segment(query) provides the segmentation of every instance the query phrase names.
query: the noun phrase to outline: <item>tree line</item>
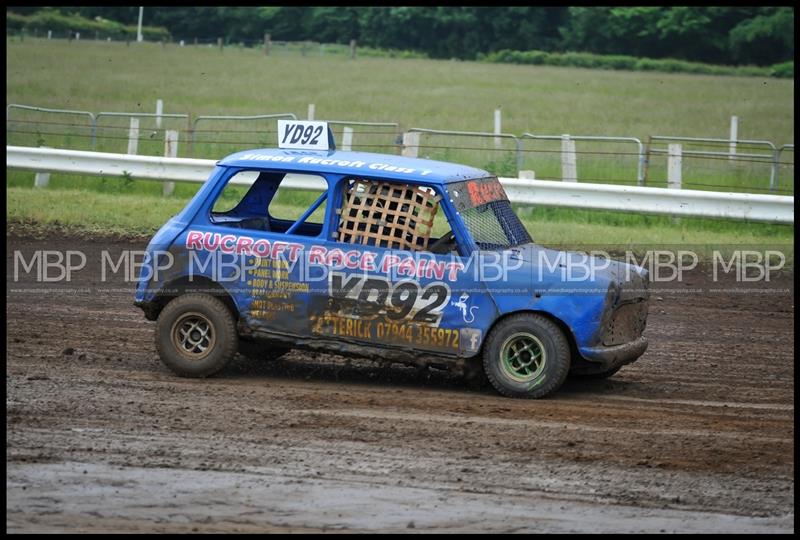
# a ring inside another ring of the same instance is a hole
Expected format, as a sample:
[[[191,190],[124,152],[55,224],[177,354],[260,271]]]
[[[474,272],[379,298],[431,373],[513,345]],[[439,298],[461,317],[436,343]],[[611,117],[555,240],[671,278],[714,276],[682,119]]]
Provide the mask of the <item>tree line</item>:
[[[455,58],[469,60],[501,50],[592,53],[673,59],[731,65],[765,65],[794,60],[794,7],[648,6],[620,7],[385,7],[148,7],[144,7],[144,25],[165,28],[174,40],[215,39],[221,37],[228,42],[255,42],[270,34],[273,40],[348,43],[353,38],[361,45],[379,48],[414,50],[434,58]],[[93,19],[99,17],[129,25],[138,24],[139,7],[51,7],[64,14],[74,14]],[[7,11],[29,16],[43,7],[7,7]]]

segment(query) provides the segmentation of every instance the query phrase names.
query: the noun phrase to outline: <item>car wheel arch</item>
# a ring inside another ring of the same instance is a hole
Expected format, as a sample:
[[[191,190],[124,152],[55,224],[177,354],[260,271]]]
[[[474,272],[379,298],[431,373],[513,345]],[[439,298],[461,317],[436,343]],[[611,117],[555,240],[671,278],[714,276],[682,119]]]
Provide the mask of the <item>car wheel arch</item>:
[[[219,283],[209,278],[202,276],[194,276],[191,282],[188,275],[173,279],[163,285],[163,286],[156,295],[153,301],[156,307],[153,314],[157,317],[160,312],[170,301],[179,296],[193,292],[199,292],[196,290],[202,290],[219,298],[232,314],[235,320],[240,319],[238,306],[229,292]]]
[[[570,327],[562,320],[548,311],[529,309],[524,309],[506,313],[495,319],[491,325],[485,332],[478,354],[482,354],[486,341],[486,337],[493,331],[495,327],[503,321],[514,316],[522,314],[533,314],[543,316],[552,321],[561,330],[569,345],[571,354],[580,356],[577,346],[577,341]]]

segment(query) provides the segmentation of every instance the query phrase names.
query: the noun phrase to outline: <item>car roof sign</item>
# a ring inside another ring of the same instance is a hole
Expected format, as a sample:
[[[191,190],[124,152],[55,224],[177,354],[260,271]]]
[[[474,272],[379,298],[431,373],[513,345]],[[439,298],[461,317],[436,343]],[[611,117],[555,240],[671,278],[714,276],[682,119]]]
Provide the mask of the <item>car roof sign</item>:
[[[331,151],[335,149],[335,144],[332,132],[327,122],[319,121],[278,120],[278,148],[283,149]]]

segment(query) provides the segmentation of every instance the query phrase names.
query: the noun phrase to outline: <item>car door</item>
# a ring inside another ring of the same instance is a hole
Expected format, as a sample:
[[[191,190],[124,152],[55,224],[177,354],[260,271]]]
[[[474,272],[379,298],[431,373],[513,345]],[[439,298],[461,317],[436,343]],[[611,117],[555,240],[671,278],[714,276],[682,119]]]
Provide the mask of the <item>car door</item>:
[[[195,272],[223,286],[234,300],[240,316],[240,331],[245,335],[251,334],[264,338],[291,340],[308,338],[310,330],[308,322],[309,285],[306,278],[302,256],[323,238],[323,218],[327,193],[290,194],[280,186],[289,175],[280,171],[243,171],[234,172],[216,198],[184,233],[183,241]],[[239,186],[249,181],[254,181],[250,187]]]
[[[344,178],[337,192],[337,211],[325,245],[324,262],[327,268],[327,291],[322,287],[312,301],[310,316],[313,334],[390,349],[395,348],[417,351],[429,351],[448,356],[471,356],[477,352],[484,333],[496,316],[496,308],[480,279],[476,279],[475,262],[468,247],[459,244],[462,239],[457,227],[452,226],[454,217],[443,203],[441,186],[360,178]]]

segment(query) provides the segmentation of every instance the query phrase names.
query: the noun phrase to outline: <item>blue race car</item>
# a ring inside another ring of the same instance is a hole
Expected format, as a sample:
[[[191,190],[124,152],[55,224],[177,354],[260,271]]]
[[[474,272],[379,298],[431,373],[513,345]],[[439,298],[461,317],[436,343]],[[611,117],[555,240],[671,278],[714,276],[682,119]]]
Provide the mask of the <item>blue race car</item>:
[[[450,369],[472,377],[483,371],[496,391],[508,397],[539,398],[554,393],[569,375],[606,378],[642,355],[648,346],[644,333],[648,307],[647,272],[637,266],[586,254],[552,250],[536,244],[515,214],[500,181],[486,171],[449,163],[388,155],[335,150],[324,123],[290,122],[280,128],[284,147],[239,152],[219,161],[212,174],[185,208],[162,227],[149,243],[134,301],[156,325],[156,346],[162,361],[180,376],[207,377],[221,370],[238,353],[272,359],[292,349],[314,350],[404,364]],[[311,188],[322,192],[307,208],[298,206]]]

